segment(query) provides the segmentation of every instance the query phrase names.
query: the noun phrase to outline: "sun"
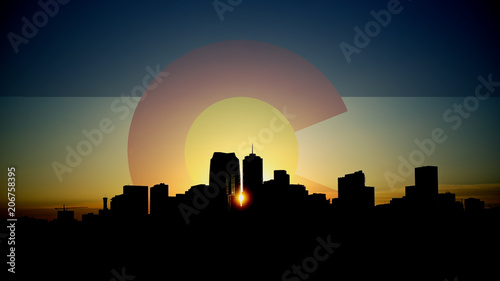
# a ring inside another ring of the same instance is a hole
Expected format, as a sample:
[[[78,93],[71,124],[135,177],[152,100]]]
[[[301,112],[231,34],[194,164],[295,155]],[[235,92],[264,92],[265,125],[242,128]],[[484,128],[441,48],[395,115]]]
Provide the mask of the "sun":
[[[244,196],[241,192],[240,195],[238,197],[239,203],[240,201],[240,206],[242,206],[244,200]]]
[[[255,152],[264,159],[264,180],[272,178],[274,169],[286,169],[291,176],[291,181],[300,183],[306,174],[301,172],[301,178],[295,175],[298,157],[297,141],[294,131],[300,132],[308,127],[343,113],[347,110],[338,92],[327,77],[315,66],[302,57],[284,48],[264,42],[244,40],[228,40],[203,46],[181,56],[162,70],[163,75],[154,78],[135,109],[133,118],[130,124],[127,153],[131,181],[135,184],[152,186],[163,182],[169,184],[171,195],[186,192],[193,184],[207,183],[209,162],[214,151],[235,152],[240,160],[251,152],[253,142]],[[318,163],[312,163],[307,168],[316,169]],[[114,112],[122,111],[122,107],[115,107]]]
[[[298,161],[298,145],[294,129],[281,112],[269,104],[257,99],[245,97],[237,97],[221,100],[211,105],[201,112],[192,124],[187,135],[185,143],[185,162],[193,184],[208,183],[209,171],[209,163],[213,153],[217,151],[222,152],[235,152],[241,164],[242,159],[252,152],[252,145],[254,153],[264,158],[264,180],[272,178],[273,170],[287,170],[290,175],[294,175]]]

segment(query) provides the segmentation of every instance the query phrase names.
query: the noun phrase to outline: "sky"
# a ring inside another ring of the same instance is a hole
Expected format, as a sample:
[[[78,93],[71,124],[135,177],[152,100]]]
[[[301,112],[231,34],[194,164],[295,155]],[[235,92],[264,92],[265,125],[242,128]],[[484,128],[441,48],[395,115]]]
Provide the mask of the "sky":
[[[398,172],[402,159],[424,165],[439,166],[440,192],[451,191],[459,198],[478,197],[490,204],[500,204],[499,93],[492,85],[489,97],[474,98],[478,85],[483,85],[479,93],[484,96],[489,88],[477,77],[500,82],[497,12],[489,2],[469,4],[453,1],[350,1],[242,1],[70,1],[66,4],[42,6],[35,1],[4,1],[1,14],[1,60],[0,107],[2,135],[0,154],[2,167],[16,166],[17,206],[29,215],[33,208],[52,208],[64,204],[99,208],[102,197],[120,194],[124,184],[154,185],[160,181],[170,185],[170,194],[180,193],[203,180],[204,168],[208,183],[209,143],[221,145],[213,150],[236,151],[239,156],[249,153],[238,147],[244,140],[271,132],[274,137],[255,151],[264,157],[264,175],[270,178],[274,169],[294,170],[292,181],[305,184],[310,191],[326,193],[329,198],[336,197],[337,178],[361,169],[366,174],[366,184],[375,187],[377,204],[387,203],[391,198],[403,196],[404,186],[414,184],[413,175]],[[238,136],[231,142],[226,136],[229,130],[216,134],[205,133],[202,128],[227,121],[228,109],[248,113],[223,125],[238,128]],[[65,173],[59,176],[54,170],[54,162],[66,165]],[[279,132],[273,129],[270,120],[281,121],[285,129]],[[86,156],[68,157],[80,145]],[[377,15],[385,26],[370,30]],[[141,86],[148,89],[148,97],[139,102]],[[457,114],[455,104],[473,110]],[[355,51],[347,55],[341,47],[347,44]],[[7,206],[6,194],[0,197],[0,204]],[[154,168],[151,175],[140,170]]]

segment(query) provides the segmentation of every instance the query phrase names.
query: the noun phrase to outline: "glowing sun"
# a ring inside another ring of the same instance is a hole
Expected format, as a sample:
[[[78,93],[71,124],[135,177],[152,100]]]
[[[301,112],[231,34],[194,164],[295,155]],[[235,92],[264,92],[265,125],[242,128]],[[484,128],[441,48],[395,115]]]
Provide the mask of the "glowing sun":
[[[208,183],[209,160],[215,151],[226,152],[235,152],[241,163],[244,157],[251,153],[252,145],[255,153],[264,159],[264,180],[271,178],[274,170],[283,169],[288,171],[290,175],[294,175],[298,161],[298,145],[294,129],[280,111],[269,104],[257,99],[245,97],[236,97],[222,100],[213,104],[202,111],[190,127],[185,144],[185,154],[186,166],[193,183]]]

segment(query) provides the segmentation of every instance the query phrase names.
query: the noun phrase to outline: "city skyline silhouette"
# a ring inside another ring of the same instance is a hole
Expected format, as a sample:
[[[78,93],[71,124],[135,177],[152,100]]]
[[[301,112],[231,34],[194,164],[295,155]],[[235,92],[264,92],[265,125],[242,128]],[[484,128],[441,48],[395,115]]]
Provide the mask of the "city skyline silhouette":
[[[262,179],[263,159],[254,153],[252,144],[252,152],[241,161],[243,174],[240,175],[240,162],[233,152],[229,153],[215,152],[210,162],[209,181],[208,185],[202,183],[192,186],[183,194],[177,194],[169,197],[169,184],[159,183],[151,187],[138,185],[123,185],[123,193],[110,197],[110,206],[108,210],[108,197],[103,197],[103,207],[97,213],[102,216],[113,214],[116,218],[123,217],[134,217],[143,218],[148,215],[157,217],[171,215],[176,212],[171,206],[178,205],[185,222],[189,223],[189,214],[197,214],[201,212],[192,206],[196,200],[205,201],[200,203],[203,210],[212,201],[225,206],[218,206],[220,210],[246,209],[261,205],[275,205],[283,208],[286,204],[280,206],[277,202],[293,199],[295,206],[304,204],[306,198],[322,205],[328,204],[333,208],[353,210],[375,207],[375,187],[365,187],[365,174],[360,170],[338,178],[338,197],[327,199],[325,194],[319,193],[308,194],[306,186],[298,184],[290,184],[290,177],[285,170],[274,170],[274,178],[266,181]],[[438,166],[423,166],[415,168],[415,185],[405,187],[405,195],[401,198],[393,198],[389,204],[381,204],[376,206],[383,207],[389,206],[393,208],[410,207],[417,209],[420,205],[443,206],[466,209],[472,212],[481,212],[485,207],[485,202],[472,197],[459,201],[455,201],[455,194],[449,192],[443,193],[438,193]],[[74,211],[70,211],[63,208],[55,208],[64,210],[57,212],[57,220],[66,222],[74,220]],[[91,220],[96,218],[93,213],[82,214],[82,220]],[[240,194],[244,195],[245,206],[240,206]]]
[[[169,200],[176,201],[179,206],[187,198],[195,200],[195,196],[199,199],[210,201],[211,197],[216,197],[214,201],[220,200],[219,196],[224,197],[221,202],[226,202],[226,210],[239,209],[239,195],[244,193],[245,209],[252,206],[254,200],[265,202],[265,197],[274,198],[270,202],[285,201],[287,195],[296,193],[297,198],[309,196],[306,186],[298,184],[290,184],[290,177],[285,170],[274,170],[274,178],[266,181],[262,179],[263,159],[254,153],[252,147],[252,152],[241,161],[243,169],[240,169],[240,160],[232,153],[215,152],[210,162],[209,180],[208,185],[203,183],[192,186],[183,194],[176,194],[170,198],[169,193],[169,185],[165,183],[160,183],[151,187],[136,185],[124,185],[123,194],[111,198],[111,212],[124,213],[136,209],[130,213],[139,216],[162,213],[165,215],[165,206]],[[469,202],[470,208],[477,208],[484,209],[485,203],[479,199],[470,197],[462,201],[455,201],[455,194],[449,192],[443,193],[438,193],[438,166],[423,166],[415,168],[415,185],[405,187],[405,195],[401,198],[393,198],[389,204],[381,204],[376,206],[391,205],[389,206],[414,205],[415,209],[420,204],[433,205],[440,204],[446,206],[462,204],[462,208],[466,208],[464,202]],[[324,193],[313,193],[310,198],[323,198],[328,204],[338,208],[355,209],[362,209],[375,207],[375,188],[365,186],[365,174],[360,170],[338,178],[339,197],[327,199]],[[127,201],[123,197],[134,199],[125,206],[131,206],[121,211],[113,211],[113,205],[118,205],[114,208],[119,210],[122,201]],[[146,203],[154,206],[152,213],[146,212]],[[107,210],[107,197],[105,197],[103,207],[100,211]],[[142,194],[142,202],[138,204],[138,194]],[[134,206],[142,204],[141,210]],[[142,188],[142,192],[133,190]],[[239,170],[244,171],[241,176]],[[208,191],[211,188],[215,190]]]
[[[244,273],[239,280],[253,280],[267,276],[283,280],[324,280],[328,278],[346,280],[383,277],[387,280],[475,280],[481,276],[489,276],[491,261],[484,253],[498,250],[498,243],[494,241],[494,223],[500,216],[499,208],[485,209],[483,201],[471,197],[460,203],[451,192],[438,193],[438,166],[415,167],[415,184],[407,187],[403,198],[393,198],[390,203],[374,206],[374,187],[365,186],[365,174],[360,170],[338,178],[339,197],[329,201],[324,194],[316,193],[310,194],[304,185],[291,183],[289,174],[284,170],[275,170],[273,180],[262,181],[262,165],[265,160],[252,152],[242,160],[241,170],[246,172],[240,176],[239,159],[232,153],[215,152],[210,162],[209,183],[194,185],[183,194],[169,195],[169,186],[163,182],[151,187],[136,185],[124,185],[122,194],[104,198],[98,214],[90,213],[82,215],[82,221],[75,220],[71,207],[58,211],[58,218],[52,221],[23,217],[19,219],[17,263],[39,270],[48,265],[28,252],[46,253],[54,258],[65,250],[67,259],[58,261],[58,270],[54,280],[85,270],[80,277],[107,280],[115,276],[148,280],[157,276],[180,276],[187,280],[216,277],[222,280],[234,280],[234,276]],[[244,204],[239,204],[240,183],[243,183]],[[80,253],[92,253],[92,264]],[[213,258],[222,252],[224,260]],[[143,249],[144,244],[150,250],[146,255]],[[37,243],[42,239],[48,243]],[[148,203],[151,211],[148,215]]]
[[[5,267],[0,280],[95,280],[116,281],[171,280],[277,280],[287,281],[378,280],[452,281],[498,279],[500,244],[500,131],[497,124],[500,119],[500,42],[493,35],[500,34],[500,11],[492,1],[265,1],[261,0],[165,1],[80,1],[58,0],[18,1],[2,1],[2,19],[0,106],[2,135],[0,149],[4,193],[0,198],[0,260]]]

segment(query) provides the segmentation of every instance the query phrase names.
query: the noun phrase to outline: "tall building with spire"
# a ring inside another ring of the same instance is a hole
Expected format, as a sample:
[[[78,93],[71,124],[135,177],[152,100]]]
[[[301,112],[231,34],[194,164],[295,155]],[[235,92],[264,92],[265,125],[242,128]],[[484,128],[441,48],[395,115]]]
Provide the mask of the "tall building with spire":
[[[245,192],[254,193],[263,183],[263,159],[255,154],[253,152],[253,144],[252,146],[252,153],[245,157],[243,161],[243,185]]]

